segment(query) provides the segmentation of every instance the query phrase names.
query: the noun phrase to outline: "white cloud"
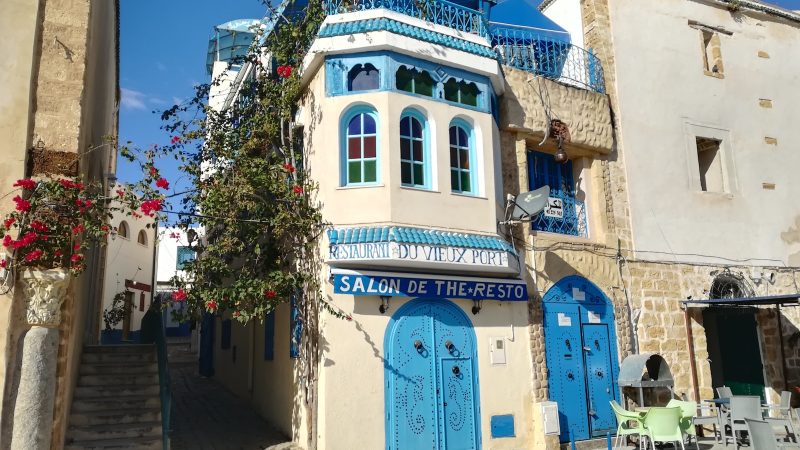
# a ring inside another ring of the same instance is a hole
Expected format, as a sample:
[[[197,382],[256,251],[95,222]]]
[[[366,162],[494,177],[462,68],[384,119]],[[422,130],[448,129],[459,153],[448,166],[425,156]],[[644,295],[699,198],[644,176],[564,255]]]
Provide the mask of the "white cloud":
[[[134,90],[125,88],[121,88],[121,95],[122,93],[121,103],[124,108],[131,109],[135,109],[142,110],[147,109],[146,104],[145,106],[146,96],[144,93]]]

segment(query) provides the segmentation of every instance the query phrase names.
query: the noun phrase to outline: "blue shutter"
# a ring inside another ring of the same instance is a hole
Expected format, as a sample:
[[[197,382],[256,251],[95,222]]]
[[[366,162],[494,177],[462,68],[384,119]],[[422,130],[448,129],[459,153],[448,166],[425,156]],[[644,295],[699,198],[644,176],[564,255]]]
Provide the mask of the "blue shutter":
[[[297,293],[291,297],[290,331],[290,349],[289,353],[291,358],[298,358],[300,354],[300,344],[302,333],[302,322],[299,317],[299,311],[297,307]]]
[[[274,358],[274,344],[275,322],[275,315],[274,311],[265,316],[264,327],[264,360],[268,361],[272,361]]]
[[[231,349],[231,342],[232,324],[230,319],[222,320],[221,333],[221,349]]]
[[[195,258],[195,253],[190,247],[186,246],[180,246],[177,248],[176,267],[177,270],[181,270],[185,269],[185,264],[194,260]]]
[[[542,213],[537,216],[532,225],[535,230],[585,237],[585,212],[580,202],[576,201],[574,193],[573,165],[571,160],[561,164],[556,163],[552,155],[538,152],[528,152],[529,184],[531,191],[546,185],[550,187],[550,197],[562,199],[564,206],[564,218],[548,217]],[[577,207],[578,202],[581,207]]]

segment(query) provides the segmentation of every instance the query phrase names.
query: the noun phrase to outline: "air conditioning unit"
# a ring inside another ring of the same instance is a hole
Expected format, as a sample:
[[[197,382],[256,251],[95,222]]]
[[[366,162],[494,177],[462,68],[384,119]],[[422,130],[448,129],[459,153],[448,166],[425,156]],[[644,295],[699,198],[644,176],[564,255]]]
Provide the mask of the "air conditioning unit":
[[[560,428],[558,408],[558,404],[556,402],[548,401],[541,403],[541,410],[544,434],[547,435],[560,435]]]

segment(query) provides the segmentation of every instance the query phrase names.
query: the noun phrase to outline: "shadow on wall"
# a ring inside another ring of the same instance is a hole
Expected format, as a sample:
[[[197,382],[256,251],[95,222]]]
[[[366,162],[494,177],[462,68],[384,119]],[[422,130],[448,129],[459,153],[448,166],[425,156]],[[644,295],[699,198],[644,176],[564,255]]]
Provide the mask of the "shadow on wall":
[[[789,247],[793,246],[797,248],[797,251],[788,255],[788,265],[795,267],[800,266],[800,216],[796,216],[793,226],[790,226],[786,231],[781,233],[781,238]]]

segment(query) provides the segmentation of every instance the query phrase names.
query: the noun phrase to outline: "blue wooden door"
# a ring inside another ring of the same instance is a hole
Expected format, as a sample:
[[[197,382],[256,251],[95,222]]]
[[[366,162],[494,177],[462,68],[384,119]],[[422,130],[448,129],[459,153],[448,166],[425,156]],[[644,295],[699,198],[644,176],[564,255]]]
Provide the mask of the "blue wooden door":
[[[582,343],[580,331],[579,306],[568,304],[548,305],[544,315],[546,358],[550,398],[558,403],[560,428],[561,432],[560,439],[563,442],[588,439],[590,435],[587,418],[588,413]]]
[[[445,300],[417,300],[407,304],[396,313],[389,325],[385,342],[387,390],[387,449],[400,450],[408,449],[477,450],[480,444],[478,414],[475,337],[470,321],[459,308]]]
[[[583,343],[588,390],[588,399],[590,428],[593,436],[605,435],[608,431],[614,431],[616,427],[615,417],[609,402],[615,398],[615,390],[611,360],[608,327],[604,324],[583,324]]]

